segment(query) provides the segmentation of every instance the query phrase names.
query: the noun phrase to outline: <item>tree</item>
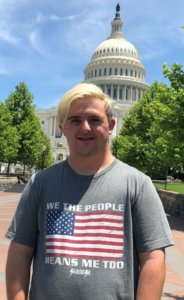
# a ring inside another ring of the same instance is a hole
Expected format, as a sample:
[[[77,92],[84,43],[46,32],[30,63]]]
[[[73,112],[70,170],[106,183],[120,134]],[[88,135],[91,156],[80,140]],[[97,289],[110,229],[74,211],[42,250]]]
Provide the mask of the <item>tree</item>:
[[[19,139],[18,134],[16,127],[11,127],[12,117],[6,106],[2,103],[0,101],[0,162],[2,163],[15,161],[16,159],[19,147],[19,142],[18,144]]]
[[[120,132],[120,137],[116,138],[115,139],[112,144],[113,148],[113,152],[115,155],[114,148],[114,143],[120,144],[115,148],[121,148],[121,150],[118,150],[118,158],[143,171],[148,173],[152,172],[155,154],[155,149],[153,149],[153,143],[152,138],[150,135],[150,128],[154,121],[155,115],[156,114],[155,107],[153,101],[156,95],[165,89],[166,87],[165,85],[155,82],[146,92],[141,100],[133,106],[133,107],[129,112],[123,123],[122,128]]]
[[[40,157],[42,157],[43,149],[44,147],[45,149],[45,162],[44,167],[48,166],[52,161],[48,160],[46,156],[51,156],[50,140],[48,139],[42,129],[41,130],[39,119],[35,117],[36,118],[29,119],[31,118],[28,118],[21,124],[20,129],[20,133],[22,140],[22,148],[23,148],[21,160],[23,164],[31,167],[39,165]]]
[[[182,166],[183,160],[184,132],[183,112],[184,110],[184,91],[183,87],[184,79],[184,74],[180,66],[175,65],[170,69],[164,64],[163,71],[164,73],[170,81],[170,86],[156,82],[152,84],[143,97],[129,112],[123,124],[119,137],[114,140],[112,145],[114,154],[117,154],[120,159],[142,170],[150,175],[155,174],[160,174],[164,171],[167,177],[168,168],[178,168]]]
[[[35,108],[33,104],[33,95],[29,92],[28,88],[24,82],[22,82],[16,86],[15,92],[11,94],[5,102],[6,105],[12,116],[12,121],[11,123],[13,127],[17,128],[19,135],[19,147],[16,159],[14,160],[18,161],[24,165],[31,167],[38,164],[38,160],[39,160],[42,154],[42,150],[46,140],[45,134],[41,128],[40,122],[36,114]],[[47,140],[47,151],[49,156],[51,151]]]

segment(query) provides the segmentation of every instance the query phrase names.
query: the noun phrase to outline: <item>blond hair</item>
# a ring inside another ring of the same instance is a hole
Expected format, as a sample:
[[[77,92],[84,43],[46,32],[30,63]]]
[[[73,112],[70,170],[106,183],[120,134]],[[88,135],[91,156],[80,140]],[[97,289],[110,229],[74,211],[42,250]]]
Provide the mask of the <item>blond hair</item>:
[[[69,110],[73,101],[78,100],[84,100],[85,102],[86,97],[91,98],[97,98],[105,103],[105,110],[108,118],[112,117],[111,105],[111,101],[109,97],[97,86],[93,84],[89,83],[81,83],[74,86],[74,87],[64,94],[59,103],[57,110],[57,116],[58,124],[64,124],[66,120]]]

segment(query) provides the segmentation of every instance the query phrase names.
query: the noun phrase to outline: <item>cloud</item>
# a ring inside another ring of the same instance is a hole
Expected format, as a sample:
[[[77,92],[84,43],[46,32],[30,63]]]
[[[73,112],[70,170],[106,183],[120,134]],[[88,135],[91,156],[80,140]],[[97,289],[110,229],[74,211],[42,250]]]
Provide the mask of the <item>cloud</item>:
[[[38,23],[51,22],[59,22],[68,21],[72,21],[76,19],[81,17],[81,15],[80,14],[74,15],[68,15],[63,17],[56,15],[52,14],[54,15],[45,15],[41,13],[39,13],[36,18],[36,22]]]
[[[38,13],[36,17],[36,23],[40,24],[48,21],[52,21],[57,22],[61,20],[61,19],[60,17],[55,15],[52,15],[48,16],[50,15],[45,15],[41,13]]]
[[[0,74],[2,75],[6,75],[10,74],[9,68],[3,60],[1,57],[0,62]]]
[[[0,22],[0,38],[1,40],[16,46],[18,45],[20,41],[19,32],[17,29],[17,25],[18,21],[17,20],[17,16],[19,16],[19,9],[23,9],[27,4],[30,0],[0,0],[0,17],[1,15]],[[21,32],[21,27],[20,30]]]
[[[29,39],[32,46],[40,55],[47,57],[46,51],[45,50],[42,44],[42,42],[38,32],[38,30],[36,30],[32,31],[29,35]]]
[[[19,41],[19,39],[14,36],[10,33],[8,29],[6,30],[7,29],[2,29],[1,27],[0,32],[0,39],[5,41],[6,42],[16,45],[18,45]]]

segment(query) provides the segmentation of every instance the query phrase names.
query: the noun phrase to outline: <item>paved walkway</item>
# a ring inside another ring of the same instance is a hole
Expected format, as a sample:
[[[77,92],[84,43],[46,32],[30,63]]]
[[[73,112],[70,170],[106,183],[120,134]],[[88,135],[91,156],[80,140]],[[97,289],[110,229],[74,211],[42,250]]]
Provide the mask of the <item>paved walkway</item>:
[[[175,242],[175,246],[167,249],[167,271],[162,300],[170,300],[175,299],[180,300],[184,299],[184,221],[178,219],[170,216],[168,218],[172,231]],[[6,300],[5,283],[5,264],[7,252],[9,241],[3,237],[7,229],[20,197],[20,186],[18,190],[15,189],[14,192],[0,192],[0,300]],[[148,298],[144,300],[149,300]]]

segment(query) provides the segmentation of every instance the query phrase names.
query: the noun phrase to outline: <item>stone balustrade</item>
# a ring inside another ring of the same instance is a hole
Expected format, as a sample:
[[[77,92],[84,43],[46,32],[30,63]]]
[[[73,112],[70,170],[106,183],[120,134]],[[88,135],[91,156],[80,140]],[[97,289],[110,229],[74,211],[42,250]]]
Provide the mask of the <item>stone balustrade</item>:
[[[157,191],[161,199],[166,213],[176,217],[180,218],[184,220],[184,194],[179,194],[174,192],[163,190],[159,190]]]

